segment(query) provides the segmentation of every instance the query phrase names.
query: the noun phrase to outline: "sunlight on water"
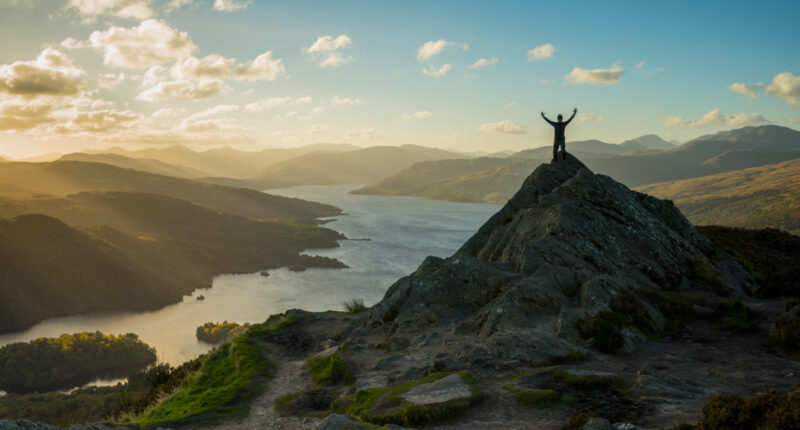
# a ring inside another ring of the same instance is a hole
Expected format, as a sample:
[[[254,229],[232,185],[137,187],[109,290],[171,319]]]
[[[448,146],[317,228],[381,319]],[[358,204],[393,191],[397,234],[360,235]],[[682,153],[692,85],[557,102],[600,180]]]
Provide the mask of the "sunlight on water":
[[[357,187],[350,186],[304,186],[269,191],[274,194],[333,204],[342,208],[346,215],[337,217],[325,226],[343,233],[349,238],[370,240],[343,240],[336,249],[311,250],[306,253],[336,258],[348,265],[349,269],[309,269],[303,272],[293,272],[284,268],[270,271],[266,277],[259,273],[222,275],[215,278],[211,289],[197,290],[181,302],[155,311],[145,312],[122,312],[73,316],[49,319],[25,331],[0,335],[0,345],[69,333],[100,330],[104,333],[136,333],[145,342],[157,349],[159,360],[178,364],[207,351],[212,346],[196,340],[195,327],[210,321],[262,322],[271,314],[295,308],[317,311],[342,308],[342,301],[353,298],[363,298],[369,306],[380,300],[386,290],[395,280],[414,271],[427,255],[450,256],[499,206],[471,203],[453,203],[406,197],[387,197],[351,195],[347,192]],[[202,294],[205,300],[196,300]]]

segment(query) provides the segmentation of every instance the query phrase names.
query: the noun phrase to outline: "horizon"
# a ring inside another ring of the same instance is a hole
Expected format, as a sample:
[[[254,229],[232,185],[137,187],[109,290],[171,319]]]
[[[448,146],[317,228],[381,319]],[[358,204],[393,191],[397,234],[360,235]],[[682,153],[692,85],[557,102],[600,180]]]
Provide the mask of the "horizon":
[[[566,19],[541,4],[510,2],[500,8],[474,3],[439,2],[432,4],[414,2],[389,5],[350,1],[337,4],[313,3],[191,0],[138,0],[126,2],[1,0],[0,11],[4,44],[0,65],[0,153],[16,159],[54,152],[66,153],[119,146],[131,149],[179,144],[197,150],[225,146],[251,151],[304,146],[323,142],[348,143],[364,147],[412,144],[468,153],[514,151],[550,145],[552,131],[539,117],[540,110],[552,117],[578,107],[578,116],[568,130],[568,141],[595,140],[616,143],[647,134],[684,142],[700,136],[749,125],[772,124],[799,129],[800,59],[787,54],[797,42],[792,18],[800,11],[800,5],[790,1],[768,9],[744,2],[687,6],[626,4],[627,21],[615,20],[616,9],[584,2]],[[742,26],[757,29],[743,35]],[[615,26],[599,25],[605,19]]]

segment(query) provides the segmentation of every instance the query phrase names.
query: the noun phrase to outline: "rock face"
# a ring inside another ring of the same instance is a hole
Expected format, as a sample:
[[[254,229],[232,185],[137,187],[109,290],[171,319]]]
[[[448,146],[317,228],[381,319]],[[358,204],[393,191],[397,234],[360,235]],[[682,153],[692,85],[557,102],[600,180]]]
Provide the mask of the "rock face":
[[[587,351],[592,335],[578,330],[579,324],[601,313],[616,311],[622,301],[637,313],[638,329],[626,326],[620,329],[625,349],[632,350],[643,340],[641,324],[657,334],[665,327],[665,318],[645,292],[671,290],[694,292],[716,288],[716,293],[738,298],[754,289],[752,277],[731,258],[721,253],[686,220],[672,203],[638,193],[603,175],[595,174],[570,154],[566,160],[539,166],[524,182],[519,191],[452,256],[445,259],[427,257],[416,272],[397,281],[362,321],[364,327],[385,332],[390,339],[407,340],[414,350],[436,349],[443,364],[450,358],[462,363],[510,361],[536,363]]]

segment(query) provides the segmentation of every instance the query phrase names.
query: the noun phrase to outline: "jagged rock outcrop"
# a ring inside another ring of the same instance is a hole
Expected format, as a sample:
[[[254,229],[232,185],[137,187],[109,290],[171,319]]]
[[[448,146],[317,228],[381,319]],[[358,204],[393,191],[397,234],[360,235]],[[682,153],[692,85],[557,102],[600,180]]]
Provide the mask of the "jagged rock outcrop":
[[[741,297],[751,292],[755,286],[750,275],[735,261],[700,235],[671,202],[663,201],[631,190],[609,177],[593,173],[575,157],[568,155],[567,160],[539,166],[524,182],[520,190],[453,255],[445,259],[427,257],[415,273],[398,280],[360,323],[372,330],[384,330],[391,342],[408,342],[415,351],[435,350],[440,360],[454,359],[461,363],[511,361],[537,363],[575,353],[585,353],[592,340],[591,332],[580,332],[579,325],[603,312],[636,312],[637,328],[630,322],[620,329],[625,349],[632,351],[643,338],[642,331],[660,332],[665,327],[665,316],[647,298],[647,291],[679,290],[701,294],[712,289],[715,295]]]

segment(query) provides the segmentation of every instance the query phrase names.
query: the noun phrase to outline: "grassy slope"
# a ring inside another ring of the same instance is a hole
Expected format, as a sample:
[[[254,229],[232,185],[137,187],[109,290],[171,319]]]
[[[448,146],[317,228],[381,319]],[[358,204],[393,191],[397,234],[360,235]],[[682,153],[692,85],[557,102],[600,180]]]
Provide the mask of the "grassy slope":
[[[143,414],[126,419],[120,424],[133,424],[143,426],[151,426],[168,424],[189,420],[200,422],[216,421],[222,418],[245,415],[249,409],[251,400],[263,387],[263,382],[272,376],[274,366],[264,357],[258,344],[260,337],[276,331],[283,330],[299,322],[301,317],[294,315],[289,317],[273,316],[264,323],[253,325],[247,332],[220,346],[205,357],[202,366],[193,374],[189,376],[181,388]]]
[[[715,224],[736,227],[758,228],[773,227],[800,234],[800,159],[780,163],[691,179],[665,183],[657,183],[636,189],[659,198],[673,200],[690,221],[699,225]]]
[[[97,163],[70,161],[58,161],[50,163],[4,163],[0,173],[0,193],[34,193],[63,195],[87,191],[125,191],[160,194],[187,201],[214,211],[241,215],[258,219],[279,219],[299,222],[314,223],[317,217],[337,215],[341,211],[329,205],[270,195],[254,190],[215,185],[191,180],[159,175]]]

